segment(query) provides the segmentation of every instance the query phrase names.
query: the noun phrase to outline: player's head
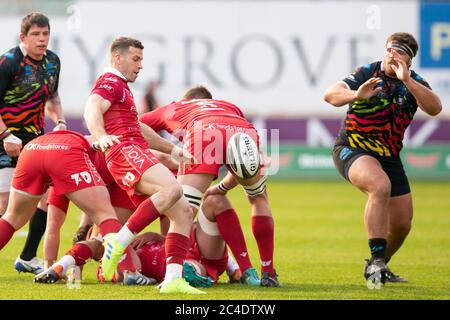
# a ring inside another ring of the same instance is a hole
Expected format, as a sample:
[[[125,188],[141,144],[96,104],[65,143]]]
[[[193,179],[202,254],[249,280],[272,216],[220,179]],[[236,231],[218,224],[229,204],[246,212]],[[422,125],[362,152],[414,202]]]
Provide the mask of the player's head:
[[[387,74],[391,76],[395,76],[395,73],[391,66],[393,65],[397,65],[397,62],[393,59],[399,59],[405,62],[408,67],[411,67],[412,60],[415,56],[418,50],[418,44],[415,38],[411,34],[403,32],[397,32],[388,37],[386,41],[386,50],[384,58],[384,67]]]
[[[183,95],[183,99],[189,100],[198,99],[212,99],[212,95],[206,87],[202,86],[197,86],[190,89]]]
[[[22,20],[20,33],[19,37],[21,42],[23,43],[28,55],[32,58],[38,60],[42,59],[47,49],[50,35],[50,26],[48,17],[40,13],[32,12],[25,16]]]
[[[142,69],[143,51],[144,47],[140,41],[132,38],[126,37],[120,37],[115,39],[111,45],[110,51],[111,59],[111,65],[122,73],[126,78],[128,82],[134,82],[136,79],[140,70]]]

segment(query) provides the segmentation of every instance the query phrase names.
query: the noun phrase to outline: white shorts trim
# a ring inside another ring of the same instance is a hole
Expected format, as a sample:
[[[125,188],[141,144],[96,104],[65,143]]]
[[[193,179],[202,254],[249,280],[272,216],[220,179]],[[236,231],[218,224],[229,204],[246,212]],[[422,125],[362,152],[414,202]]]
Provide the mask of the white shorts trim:
[[[211,236],[220,236],[220,233],[216,222],[213,222],[207,219],[207,218],[204,214],[200,208],[197,217],[198,222],[202,230],[207,234]]]
[[[16,189],[11,186],[10,189],[12,191],[14,191],[18,193],[26,196],[32,198],[38,199],[42,197],[45,193],[40,195],[35,195],[28,193],[27,192]]]
[[[4,168],[0,169],[0,192],[3,193],[9,192],[15,168]]]

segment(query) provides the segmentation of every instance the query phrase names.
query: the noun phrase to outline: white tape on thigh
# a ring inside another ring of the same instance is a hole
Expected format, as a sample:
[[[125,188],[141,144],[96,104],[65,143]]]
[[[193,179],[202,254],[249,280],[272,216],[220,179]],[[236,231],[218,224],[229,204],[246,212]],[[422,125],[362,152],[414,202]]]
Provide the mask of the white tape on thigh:
[[[184,195],[188,201],[191,206],[198,210],[200,207],[202,201],[203,195],[203,193],[197,189],[191,186],[187,185],[182,185]]]
[[[263,176],[258,182],[250,186],[243,186],[245,190],[245,191],[249,197],[253,197],[258,195],[263,194],[266,189],[266,184],[267,176]]]
[[[15,170],[15,168],[3,168],[1,169],[0,170],[0,192],[10,192],[10,188],[12,180],[13,175]]]
[[[207,234],[211,236],[220,236],[220,233],[217,226],[217,223],[209,220],[207,218],[204,214],[201,209],[200,209],[198,213],[197,218],[199,224],[202,230]]]

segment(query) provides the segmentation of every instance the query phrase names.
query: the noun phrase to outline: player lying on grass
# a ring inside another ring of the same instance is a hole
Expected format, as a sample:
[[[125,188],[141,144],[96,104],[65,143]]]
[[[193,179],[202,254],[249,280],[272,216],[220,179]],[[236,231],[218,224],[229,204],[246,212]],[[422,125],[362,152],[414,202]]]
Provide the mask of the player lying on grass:
[[[192,228],[190,234],[191,244],[184,265],[183,276],[192,286],[201,287],[209,287],[218,280],[219,276],[224,273],[227,267],[228,257],[226,245],[220,234],[216,221],[218,215],[231,208],[231,204],[224,195],[212,195],[202,204],[202,210]],[[138,259],[134,258],[137,270],[147,277],[155,279],[159,282],[163,281],[165,274],[166,257],[164,244],[165,236],[150,232],[136,237],[130,245],[136,252]],[[34,281],[40,283],[53,283],[65,277],[65,273],[70,267],[75,265],[82,267],[90,257],[101,257],[102,253],[101,240],[93,236],[89,240],[78,243],[59,261],[46,271],[36,276]],[[112,282],[128,282],[129,275],[117,269]],[[100,267],[98,273],[99,281],[105,281],[103,274]],[[240,224],[228,226],[230,228],[240,228]],[[85,254],[86,250],[90,251],[89,255]]]

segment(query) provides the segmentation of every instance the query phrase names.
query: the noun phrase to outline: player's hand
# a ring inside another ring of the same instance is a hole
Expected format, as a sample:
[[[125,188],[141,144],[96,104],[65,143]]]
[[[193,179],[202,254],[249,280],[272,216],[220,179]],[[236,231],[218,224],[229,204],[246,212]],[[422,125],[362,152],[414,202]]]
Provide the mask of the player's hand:
[[[130,245],[134,250],[138,250],[139,249],[147,243],[151,241],[156,241],[163,242],[165,238],[161,235],[153,232],[148,232],[138,236],[132,241]]]
[[[119,136],[113,135],[105,135],[101,137],[97,140],[98,145],[103,152],[107,151],[108,149],[116,144],[118,144],[120,143]]]
[[[376,87],[376,86],[383,81],[379,78],[372,77],[360,86],[356,92],[356,100],[360,100],[369,99],[380,91],[383,89],[380,87]]]
[[[204,194],[204,198],[205,200],[208,196],[217,195],[225,195],[226,193],[217,188],[217,186],[216,185],[208,188],[206,192]]]
[[[399,58],[395,58],[394,56],[394,61],[398,64],[392,64],[391,66],[394,71],[395,72],[398,79],[404,82],[408,80],[410,76],[409,71],[409,69],[406,63],[407,62],[405,62]]]
[[[22,142],[19,138],[12,134],[10,134],[10,135],[3,139],[3,143],[6,154],[11,157],[18,157],[20,153],[20,151],[22,147]]]
[[[191,164],[196,163],[196,161],[193,155],[189,152],[183,148],[176,146],[172,149],[171,156],[172,160],[176,163],[178,164],[182,163]]]

